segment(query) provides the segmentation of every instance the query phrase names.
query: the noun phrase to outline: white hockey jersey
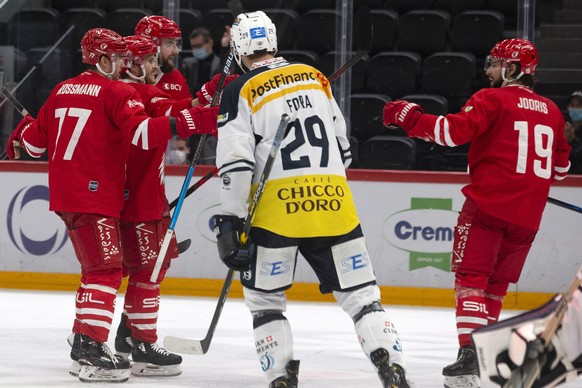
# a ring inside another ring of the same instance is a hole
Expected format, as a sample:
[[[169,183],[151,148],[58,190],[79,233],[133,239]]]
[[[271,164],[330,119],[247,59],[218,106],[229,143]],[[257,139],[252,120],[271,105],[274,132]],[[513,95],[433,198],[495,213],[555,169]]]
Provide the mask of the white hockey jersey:
[[[255,189],[269,154],[282,113],[289,114],[291,120],[272,169],[253,222],[253,227],[260,227],[288,237],[311,237],[340,235],[349,232],[359,224],[351,193],[346,181],[345,168],[351,160],[345,121],[332,95],[329,81],[315,68],[302,64],[290,64],[282,58],[276,58],[256,64],[250,72],[231,82],[223,92],[218,121],[217,165],[223,181],[221,197],[223,212],[243,217],[247,214],[237,214],[249,197],[249,193],[239,189],[250,186],[239,180],[249,180],[253,172],[251,195]]]

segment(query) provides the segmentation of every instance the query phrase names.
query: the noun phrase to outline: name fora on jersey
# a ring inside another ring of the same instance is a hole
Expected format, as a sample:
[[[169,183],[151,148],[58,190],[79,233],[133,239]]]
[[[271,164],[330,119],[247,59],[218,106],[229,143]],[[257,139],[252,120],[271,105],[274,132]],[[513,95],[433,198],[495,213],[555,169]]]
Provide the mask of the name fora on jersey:
[[[291,112],[296,111],[297,111],[301,108],[304,109],[309,108],[313,108],[313,107],[309,99],[308,95],[299,95],[298,97],[294,97],[290,99],[286,99],[286,102]]]

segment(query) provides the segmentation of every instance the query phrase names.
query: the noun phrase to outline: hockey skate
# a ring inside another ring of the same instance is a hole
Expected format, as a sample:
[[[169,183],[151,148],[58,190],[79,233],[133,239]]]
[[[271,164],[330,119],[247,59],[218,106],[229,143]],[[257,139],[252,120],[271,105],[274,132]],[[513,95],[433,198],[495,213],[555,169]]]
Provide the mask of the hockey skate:
[[[389,352],[383,348],[379,348],[370,354],[370,358],[375,367],[378,368],[378,375],[382,383],[384,388],[410,388],[408,381],[406,379],[404,370],[400,365],[396,364],[389,365]]]
[[[281,376],[274,380],[270,383],[269,388],[298,388],[298,373],[300,361],[298,360],[292,360],[287,363],[286,368],[287,376]]]
[[[124,314],[122,314],[121,321],[118,327],[115,339],[115,348],[116,352],[115,354],[122,357],[126,360],[128,360],[133,348],[133,343],[131,335],[131,330],[126,326],[127,316]]]
[[[444,387],[449,388],[476,388],[480,387],[478,365],[474,347],[466,346],[459,349],[457,360],[444,368],[442,373],[445,378],[444,381]]]
[[[129,379],[130,371],[130,363],[119,356],[115,356],[108,347],[106,343],[99,342],[86,335],[80,335],[80,346],[78,362],[82,366],[78,376],[80,381],[85,382],[124,382]]]
[[[133,339],[134,346],[131,353],[133,362],[132,370],[132,374],[138,376],[145,376],[168,377],[180,375],[182,372],[180,366],[182,362],[182,357],[176,354],[170,352],[154,343],[143,342]]]
[[[68,337],[67,341],[71,348],[70,356],[73,361],[69,369],[69,374],[75,377],[78,377],[81,369],[81,365],[79,363],[80,341],[80,334],[71,333]]]

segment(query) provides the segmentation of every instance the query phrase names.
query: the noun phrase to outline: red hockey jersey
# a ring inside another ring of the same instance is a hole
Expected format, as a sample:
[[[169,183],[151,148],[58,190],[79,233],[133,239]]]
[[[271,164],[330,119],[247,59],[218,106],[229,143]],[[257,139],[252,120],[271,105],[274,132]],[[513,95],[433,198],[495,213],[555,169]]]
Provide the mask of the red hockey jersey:
[[[22,132],[23,145],[29,154],[38,157],[46,151],[48,155],[49,173],[50,210],[89,213],[118,217],[123,206],[123,190],[125,178],[125,169],[130,143],[145,149],[164,147],[171,136],[168,118],[150,119],[137,92],[126,84],[108,79],[90,71],[86,71],[78,76],[58,84],[40,110],[36,121]]]
[[[473,95],[459,113],[443,116],[423,115],[408,134],[447,146],[453,146],[471,142],[468,159],[471,182],[462,190],[466,197],[471,198],[481,211],[506,221],[532,229],[538,230],[552,181],[564,178],[569,168],[569,156],[570,148],[564,136],[565,121],[559,108],[550,100],[537,94],[527,87],[515,85],[499,88],[482,89]]]
[[[125,205],[121,215],[122,220],[128,222],[137,222],[159,220],[164,212],[169,212],[168,202],[165,193],[165,184],[164,180],[166,141],[164,145],[151,150],[146,150],[133,146],[129,149],[129,157],[127,161],[125,192]],[[169,115],[174,115],[182,109],[191,108],[192,98],[187,98],[176,101],[154,85],[136,83],[130,81],[126,83],[133,87],[140,95],[144,104],[146,112],[152,117],[157,117]]]
[[[193,95],[189,89],[187,81],[183,75],[181,74],[179,70],[175,69],[169,73],[164,73],[160,80],[156,83],[156,87],[157,87],[172,97],[171,98],[175,100],[179,100],[184,98],[188,98],[192,99]]]

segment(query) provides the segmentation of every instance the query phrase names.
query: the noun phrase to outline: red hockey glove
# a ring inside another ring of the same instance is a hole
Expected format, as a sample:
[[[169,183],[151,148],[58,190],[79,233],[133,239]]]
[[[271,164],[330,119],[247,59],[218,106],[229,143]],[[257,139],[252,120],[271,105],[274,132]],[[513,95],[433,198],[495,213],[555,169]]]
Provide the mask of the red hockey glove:
[[[176,124],[176,131],[179,137],[183,138],[187,138],[193,135],[209,134],[217,137],[217,124],[218,106],[210,107],[204,107],[198,106],[196,107],[182,110],[175,116]]]
[[[414,126],[419,118],[420,114],[424,113],[423,109],[418,105],[404,100],[397,100],[399,101],[388,102],[385,104],[383,114],[383,125],[390,129],[394,129],[397,126],[401,127],[408,133]]]
[[[206,82],[198,92],[196,92],[196,97],[201,105],[207,105],[211,103],[217,88],[221,74],[216,74],[210,81]],[[223,87],[226,87],[232,80],[236,79],[240,75],[230,75],[226,77],[224,83]]]
[[[19,159],[21,155],[21,151],[20,151],[22,140],[22,133],[36,121],[31,115],[27,115],[19,122],[18,126],[14,129],[9,138],[6,144],[6,149],[7,155],[10,160]]]

